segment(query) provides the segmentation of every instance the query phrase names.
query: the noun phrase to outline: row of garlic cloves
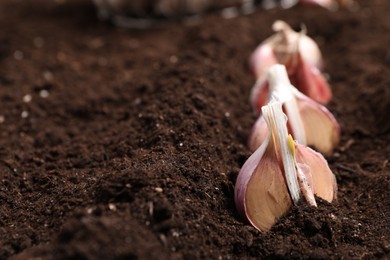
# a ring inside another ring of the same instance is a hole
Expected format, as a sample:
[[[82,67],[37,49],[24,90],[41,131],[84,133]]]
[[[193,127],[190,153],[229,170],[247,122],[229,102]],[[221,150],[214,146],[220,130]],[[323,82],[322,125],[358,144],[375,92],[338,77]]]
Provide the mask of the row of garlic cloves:
[[[269,231],[278,219],[286,213],[292,204],[297,204],[302,198],[313,206],[317,206],[315,196],[327,201],[331,202],[336,198],[337,186],[335,177],[322,154],[329,155],[338,144],[340,139],[340,128],[335,118],[323,104],[329,102],[332,96],[329,85],[320,70],[322,66],[322,59],[320,51],[316,43],[306,35],[306,31],[294,32],[284,21],[276,21],[273,26],[275,34],[266,40],[255,50],[250,60],[251,68],[257,80],[251,94],[251,102],[253,109],[261,114],[253,127],[248,140],[248,146],[253,152],[241,169],[238,175],[235,187],[235,203],[240,214],[259,231]],[[319,152],[315,151],[307,146],[311,146]]]

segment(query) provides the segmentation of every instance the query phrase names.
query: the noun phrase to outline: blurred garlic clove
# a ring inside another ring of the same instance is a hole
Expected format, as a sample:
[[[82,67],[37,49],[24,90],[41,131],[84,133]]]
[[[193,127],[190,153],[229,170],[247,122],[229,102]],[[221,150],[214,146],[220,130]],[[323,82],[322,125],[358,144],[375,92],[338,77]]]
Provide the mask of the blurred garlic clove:
[[[255,50],[250,59],[250,67],[257,79],[256,83],[252,88],[250,96],[250,102],[255,112],[260,111],[261,107],[265,105],[268,98],[268,93],[266,73],[267,69],[271,66],[279,63],[286,66],[291,80],[296,87],[305,94],[317,101],[323,104],[328,103],[332,97],[331,90],[326,80],[320,71],[322,64],[322,59],[320,51],[317,45],[312,39],[305,35],[305,30],[299,33],[292,30],[290,26],[282,21],[277,21],[273,24],[273,28],[276,34],[267,39]]]
[[[250,58],[250,67],[256,78],[260,78],[265,77],[268,66],[278,63],[287,64],[293,55],[297,52],[301,53],[303,59],[309,64],[318,68],[322,68],[322,56],[318,46],[314,41],[304,33],[295,32],[285,21],[278,20],[273,23],[272,27],[275,34],[268,38],[259,45],[252,54]]]
[[[322,55],[320,50],[316,42],[308,36],[306,34],[306,28],[303,26],[302,32],[297,32],[292,29],[285,21],[278,20],[273,23],[272,28],[276,33],[275,38],[274,49],[275,55],[280,63],[285,64],[289,62],[289,60],[293,58],[295,53],[300,53],[304,61],[311,65],[320,69],[322,66]]]
[[[300,0],[300,2],[304,4],[308,4],[317,5],[332,11],[334,11],[340,8],[340,7],[353,8],[358,6],[354,0]]]
[[[337,10],[338,6],[338,1],[332,0],[301,0],[299,1],[303,4],[306,4],[317,5],[327,9],[332,10],[332,11]]]
[[[330,112],[325,107],[306,96],[293,87],[289,80],[286,69],[283,65],[278,64],[271,67],[268,73],[269,90],[271,95],[283,104],[283,108],[287,115],[288,119],[288,127],[289,131],[298,142],[305,145],[310,145],[314,147],[323,154],[331,154],[333,150],[338,144],[340,140],[340,128],[336,120]],[[248,139],[248,146],[254,152],[264,140],[268,130],[262,114],[253,126]]]
[[[282,0],[280,4],[282,8],[288,9],[295,5],[299,3],[311,5],[316,5],[332,11],[336,11],[339,7],[342,7],[353,8],[356,4],[354,0]],[[269,0],[272,1],[274,0]]]

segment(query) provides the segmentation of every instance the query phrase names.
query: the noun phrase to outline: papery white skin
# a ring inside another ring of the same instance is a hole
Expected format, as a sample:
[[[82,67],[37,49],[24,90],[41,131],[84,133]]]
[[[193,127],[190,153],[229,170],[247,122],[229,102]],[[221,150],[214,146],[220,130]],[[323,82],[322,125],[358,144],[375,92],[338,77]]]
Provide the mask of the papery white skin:
[[[304,164],[308,166],[310,170],[312,179],[313,190],[316,195],[321,198],[329,202],[331,202],[337,198],[337,184],[336,179],[334,175],[330,169],[326,160],[321,154],[315,151],[308,147],[302,145],[295,142],[295,152],[296,162],[299,164]]]
[[[317,206],[317,204],[314,195],[314,188],[312,176],[309,165],[298,163],[296,163],[297,169],[297,177],[299,181],[300,188],[302,192],[302,194],[308,203],[313,206]]]
[[[289,119],[288,123],[291,133],[298,142],[305,145],[311,145],[324,154],[331,154],[335,146],[339,143],[340,137],[340,128],[337,122],[333,116],[325,107],[306,96],[293,87],[289,81],[285,67],[282,65],[273,65],[269,70],[269,95],[272,95],[284,104],[283,106]],[[253,152],[259,146],[266,135],[267,127],[261,114],[252,129],[248,141],[248,146]],[[269,101],[272,98],[268,97]]]
[[[302,144],[306,144],[305,129],[298,109],[298,105],[293,93],[290,89],[292,88],[290,81],[288,77],[286,69],[284,65],[276,64],[269,68],[268,73],[268,83],[270,87],[270,94],[283,104],[283,106],[289,119],[289,125],[291,128],[291,130],[294,134],[294,139],[299,141]]]
[[[281,153],[276,153],[282,161],[285,175],[284,175],[291,198],[295,204],[299,201],[300,197],[299,184],[298,186],[297,175],[295,165],[295,161],[293,156],[293,152],[290,147],[288,131],[286,126],[287,118],[282,109],[282,103],[278,102],[271,102],[270,105],[262,107],[262,111],[265,117],[265,121],[267,122],[268,129],[272,129],[272,134],[276,148],[277,152],[279,148]]]

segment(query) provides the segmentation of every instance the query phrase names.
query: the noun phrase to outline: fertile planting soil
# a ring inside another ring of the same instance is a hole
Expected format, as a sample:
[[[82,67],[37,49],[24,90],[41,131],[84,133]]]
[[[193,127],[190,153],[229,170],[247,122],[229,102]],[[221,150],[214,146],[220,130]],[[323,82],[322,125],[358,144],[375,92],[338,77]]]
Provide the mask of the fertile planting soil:
[[[390,165],[389,161],[390,63],[390,2],[385,0],[359,1],[360,9],[353,12],[346,10],[332,12],[316,7],[298,6],[288,10],[258,10],[250,15],[225,20],[218,12],[205,16],[200,24],[181,24],[173,21],[161,27],[142,31],[116,28],[98,20],[91,0],[53,1],[49,0],[23,1],[2,0],[0,7],[0,258],[26,259],[36,257],[44,259],[185,259],[297,258],[386,258],[390,253]],[[307,26],[309,35],[318,42],[325,58],[325,70],[329,75],[334,97],[328,107],[339,121],[342,129],[342,140],[335,152],[327,159],[338,180],[338,200],[332,204],[320,201],[318,209],[303,205],[290,210],[268,233],[262,234],[243,222],[236,212],[233,198],[235,181],[239,170],[250,154],[246,146],[246,138],[255,119],[248,101],[254,78],[248,71],[247,60],[255,46],[271,34],[271,25],[276,18],[286,20],[297,30],[303,22]]]

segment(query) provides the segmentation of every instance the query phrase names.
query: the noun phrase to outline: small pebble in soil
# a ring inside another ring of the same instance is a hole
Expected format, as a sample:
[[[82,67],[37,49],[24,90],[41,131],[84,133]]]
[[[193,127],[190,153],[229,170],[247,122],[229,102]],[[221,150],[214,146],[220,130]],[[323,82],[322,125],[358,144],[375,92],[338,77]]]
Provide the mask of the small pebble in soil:
[[[23,96],[23,101],[24,103],[28,103],[31,102],[32,98],[33,97],[29,94],[27,94]]]
[[[23,118],[27,118],[29,115],[28,111],[22,111],[21,116]]]
[[[141,98],[137,98],[133,101],[133,105],[137,105],[141,104],[142,100]]]
[[[43,38],[39,37],[35,37],[33,40],[33,42],[34,46],[38,48],[42,48],[44,46],[44,42]]]
[[[154,207],[153,202],[148,202],[148,211],[150,216],[152,216],[154,211]]]
[[[109,209],[113,211],[116,211],[117,209],[115,205],[116,204],[110,203],[109,202],[108,207]]]
[[[23,60],[24,56],[23,52],[19,50],[17,50],[13,53],[15,54],[13,55],[16,60]]]
[[[46,90],[44,89],[40,91],[39,94],[41,98],[47,98],[49,96],[49,92]]]
[[[221,15],[224,19],[231,19],[237,17],[239,14],[239,12],[238,8],[234,7],[230,7],[232,8],[226,8],[222,10]]]
[[[4,123],[5,121],[5,116],[1,115],[0,116],[0,124]]]
[[[164,192],[163,191],[163,189],[159,187],[156,187],[154,190],[160,193]]]
[[[108,60],[107,59],[103,57],[99,57],[97,61],[100,67],[101,66],[102,67],[107,66],[108,62]]]
[[[172,55],[171,57],[170,55],[169,61],[173,64],[177,63],[178,61],[178,57],[174,55]]]
[[[48,71],[44,71],[43,74],[43,76],[46,81],[52,81],[54,77],[52,72]]]

